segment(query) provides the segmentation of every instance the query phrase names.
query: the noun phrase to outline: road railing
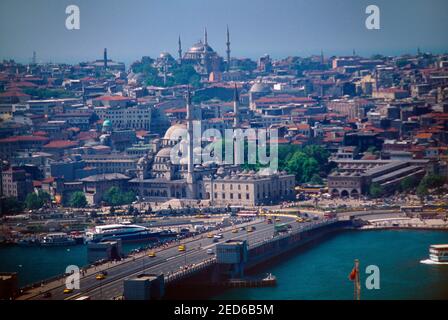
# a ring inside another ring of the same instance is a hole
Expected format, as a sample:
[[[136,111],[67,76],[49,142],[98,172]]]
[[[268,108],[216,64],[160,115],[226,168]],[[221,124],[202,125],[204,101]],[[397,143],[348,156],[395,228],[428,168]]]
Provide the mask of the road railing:
[[[203,270],[216,263],[216,258],[214,257],[205,260],[199,263],[184,266],[183,265],[181,270],[165,275],[165,282],[167,283],[182,279],[183,278],[192,274]]]

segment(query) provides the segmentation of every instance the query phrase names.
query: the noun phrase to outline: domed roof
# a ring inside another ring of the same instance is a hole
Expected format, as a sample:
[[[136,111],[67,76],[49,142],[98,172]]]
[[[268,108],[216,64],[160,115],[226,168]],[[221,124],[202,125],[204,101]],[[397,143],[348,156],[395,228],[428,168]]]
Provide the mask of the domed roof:
[[[167,147],[166,148],[162,148],[157,154],[156,157],[169,158],[171,153],[171,148]]]
[[[103,121],[103,127],[111,127],[112,125],[111,121],[108,119],[107,119]]]
[[[271,92],[271,88],[268,84],[260,82],[257,82],[251,87],[250,92],[255,93],[266,93]]]
[[[210,52],[214,52],[214,50],[207,44],[205,44],[201,41],[191,47],[188,51],[190,53],[195,53]]]
[[[164,59],[168,59],[172,58],[171,54],[167,52],[162,52],[159,57],[163,59],[166,58]]]
[[[263,176],[271,176],[277,173],[276,172],[276,171],[269,167],[261,169],[258,171],[258,175]]]
[[[187,132],[187,128],[185,124],[174,124],[176,125],[172,125],[166,132],[164,136],[164,139],[171,140],[175,140],[179,138],[180,137],[184,136],[186,137]]]

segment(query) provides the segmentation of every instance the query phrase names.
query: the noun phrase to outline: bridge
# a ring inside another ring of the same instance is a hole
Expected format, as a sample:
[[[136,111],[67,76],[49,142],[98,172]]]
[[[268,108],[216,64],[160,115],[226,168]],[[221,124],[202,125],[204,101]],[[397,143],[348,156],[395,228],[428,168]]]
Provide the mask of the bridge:
[[[99,300],[112,299],[123,295],[124,285],[124,280],[143,274],[163,274],[166,286],[171,286],[188,278],[201,273],[214,267],[217,263],[215,256],[207,253],[207,249],[214,249],[217,244],[230,240],[245,240],[248,244],[248,258],[247,267],[253,266],[285,252],[301,244],[314,239],[313,230],[324,229],[330,226],[335,226],[340,222],[336,219],[326,220],[322,219],[299,223],[291,217],[281,217],[279,222],[291,224],[291,229],[283,235],[276,234],[273,224],[269,224],[263,219],[258,218],[254,221],[237,226],[239,231],[235,234],[235,227],[230,227],[221,231],[223,238],[218,243],[214,243],[212,239],[202,236],[187,239],[181,242],[186,246],[185,252],[178,252],[178,244],[157,250],[155,257],[149,257],[147,251],[117,262],[110,262],[87,269],[80,278],[80,288],[68,294],[64,293],[65,283],[64,277],[46,283],[42,286],[31,288],[22,293],[17,299],[43,299],[66,300],[74,299],[84,296],[89,296],[93,300]],[[107,277],[102,280],[97,280],[96,275],[103,271],[107,271]],[[249,232],[239,229],[244,226],[253,226],[256,230]]]

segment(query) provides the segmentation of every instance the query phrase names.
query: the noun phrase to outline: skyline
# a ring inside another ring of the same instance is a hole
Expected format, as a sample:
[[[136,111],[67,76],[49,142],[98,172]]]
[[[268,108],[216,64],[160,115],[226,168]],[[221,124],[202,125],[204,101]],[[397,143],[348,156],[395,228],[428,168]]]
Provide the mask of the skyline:
[[[235,0],[223,2],[208,2],[203,0],[179,1],[154,1],[133,0],[131,4],[121,5],[117,0],[75,1],[38,0],[33,2],[4,0],[0,5],[0,59],[14,59],[19,62],[28,63],[36,50],[38,62],[62,62],[71,63],[101,59],[103,49],[107,47],[111,59],[128,64],[144,56],[156,57],[165,50],[176,56],[177,40],[180,35],[184,52],[202,37],[204,27],[207,27],[209,43],[221,56],[225,56],[226,26],[230,28],[232,57],[248,57],[255,59],[264,54],[270,54],[273,58],[319,54],[322,48],[325,55],[350,55],[354,48],[359,55],[368,56],[377,53],[386,55],[411,54],[416,53],[419,46],[423,52],[443,53],[448,50],[445,31],[448,27],[448,23],[443,16],[448,6],[444,0],[416,1],[409,8],[403,0],[388,1],[378,0],[373,3],[381,8],[381,30],[367,30],[364,25],[366,17],[365,8],[374,2],[365,0],[335,1],[321,0],[311,3],[304,1],[284,0],[279,4],[261,0],[250,0],[240,4]],[[81,29],[68,31],[65,27],[65,7],[71,4],[79,5],[81,13]]]

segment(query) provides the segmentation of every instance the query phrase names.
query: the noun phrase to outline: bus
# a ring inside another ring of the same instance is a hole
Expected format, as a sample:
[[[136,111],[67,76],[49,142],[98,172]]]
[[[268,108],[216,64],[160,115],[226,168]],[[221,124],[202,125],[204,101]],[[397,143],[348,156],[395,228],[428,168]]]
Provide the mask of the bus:
[[[280,224],[276,224],[274,227],[275,232],[286,232],[292,227],[288,224],[286,223],[282,223]]]
[[[401,206],[400,209],[401,212],[406,213],[422,212],[423,210],[423,206]]]

